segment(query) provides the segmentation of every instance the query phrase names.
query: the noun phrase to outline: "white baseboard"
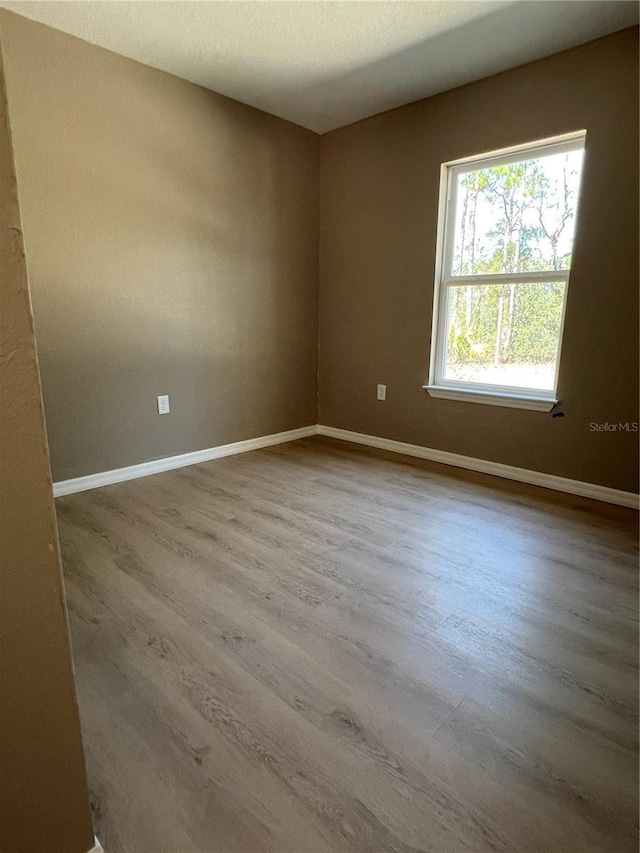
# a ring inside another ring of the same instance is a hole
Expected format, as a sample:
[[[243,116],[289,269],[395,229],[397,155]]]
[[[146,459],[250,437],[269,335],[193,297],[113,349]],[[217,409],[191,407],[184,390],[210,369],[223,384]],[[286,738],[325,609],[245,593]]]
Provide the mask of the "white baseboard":
[[[101,845],[97,838],[97,837],[94,836],[94,844],[93,848],[87,853],[104,853],[104,850]]]
[[[458,467],[530,484],[636,509],[640,508],[639,496],[633,493],[512,466],[425,447],[322,425],[318,425],[318,433],[321,435]]]
[[[55,497],[60,497],[203,462],[283,443],[318,434],[338,439],[496,476],[508,479],[636,509],[640,508],[639,496],[632,493],[490,461],[350,431],[323,425],[311,425],[301,428],[139,464],[55,483],[53,487]]]
[[[112,470],[58,482],[53,484],[54,498],[89,490],[203,462],[295,440],[317,434],[317,424],[300,428],[183,454]]]

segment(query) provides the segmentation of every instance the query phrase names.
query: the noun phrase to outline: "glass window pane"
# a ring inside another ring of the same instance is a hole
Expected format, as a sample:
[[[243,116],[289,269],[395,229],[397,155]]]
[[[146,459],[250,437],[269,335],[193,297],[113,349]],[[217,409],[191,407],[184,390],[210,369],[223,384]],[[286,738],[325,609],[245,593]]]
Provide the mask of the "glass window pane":
[[[473,275],[570,269],[581,165],[584,151],[580,149],[457,174],[457,194],[452,275]]]
[[[530,284],[509,284],[454,286],[448,288],[445,379],[450,380],[553,391],[563,310],[565,283],[561,281]]]

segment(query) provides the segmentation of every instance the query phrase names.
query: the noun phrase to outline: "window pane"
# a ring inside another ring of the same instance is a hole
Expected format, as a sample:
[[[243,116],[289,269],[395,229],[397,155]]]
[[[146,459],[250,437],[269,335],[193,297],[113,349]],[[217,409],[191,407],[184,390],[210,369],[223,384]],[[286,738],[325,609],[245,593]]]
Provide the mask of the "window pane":
[[[565,282],[546,282],[533,284],[509,284],[454,286],[448,289],[445,379],[478,383],[553,391],[564,300]]]
[[[485,169],[471,170],[457,175],[457,194],[452,275],[471,275],[570,269],[579,182],[583,154],[581,150],[558,153]]]

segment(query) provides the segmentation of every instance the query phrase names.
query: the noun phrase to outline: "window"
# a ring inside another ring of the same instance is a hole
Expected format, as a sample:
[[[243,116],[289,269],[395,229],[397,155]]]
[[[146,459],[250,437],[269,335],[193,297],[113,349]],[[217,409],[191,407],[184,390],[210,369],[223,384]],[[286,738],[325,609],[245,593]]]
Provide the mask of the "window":
[[[433,396],[550,411],[556,401],[557,377],[585,136],[585,131],[442,165],[430,380],[426,390]]]

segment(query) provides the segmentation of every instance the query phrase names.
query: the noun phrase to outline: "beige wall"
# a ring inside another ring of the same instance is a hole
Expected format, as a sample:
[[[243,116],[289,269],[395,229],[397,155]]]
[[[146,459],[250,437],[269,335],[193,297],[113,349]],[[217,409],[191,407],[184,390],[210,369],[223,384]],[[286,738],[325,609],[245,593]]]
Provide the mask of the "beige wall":
[[[6,73],[25,240],[28,255],[54,479],[64,479],[315,423],[317,382],[318,173],[319,139],[314,133],[39,24],[2,11]],[[156,395],[170,394],[172,414],[156,415]]]
[[[0,852],[5,853],[33,853],[36,849],[53,853],[86,853],[94,844],[68,636],[49,465],[29,293],[27,281],[0,58],[0,650]]]
[[[54,473],[58,480],[305,425],[316,421],[318,314],[318,166],[321,148],[321,201],[319,419],[322,423],[628,490],[637,490],[637,435],[590,431],[590,422],[637,421],[638,209],[638,83],[637,30],[629,30],[322,136],[2,10],[9,94]],[[431,399],[423,389],[428,370],[440,163],[444,161],[582,128],[588,131],[580,215],[568,301],[559,390],[564,416]],[[172,414],[158,417],[154,398],[163,392],[171,395]],[[388,385],[387,403],[374,399],[378,381]]]
[[[637,491],[638,434],[590,432],[589,423],[638,421],[638,31],[630,29],[560,54],[363,121],[321,137],[320,362],[320,423],[632,491]],[[587,128],[586,155],[559,381],[562,419],[542,413],[433,399],[422,388],[428,376],[440,163],[583,128]],[[387,403],[376,402],[376,383],[387,383]]]

